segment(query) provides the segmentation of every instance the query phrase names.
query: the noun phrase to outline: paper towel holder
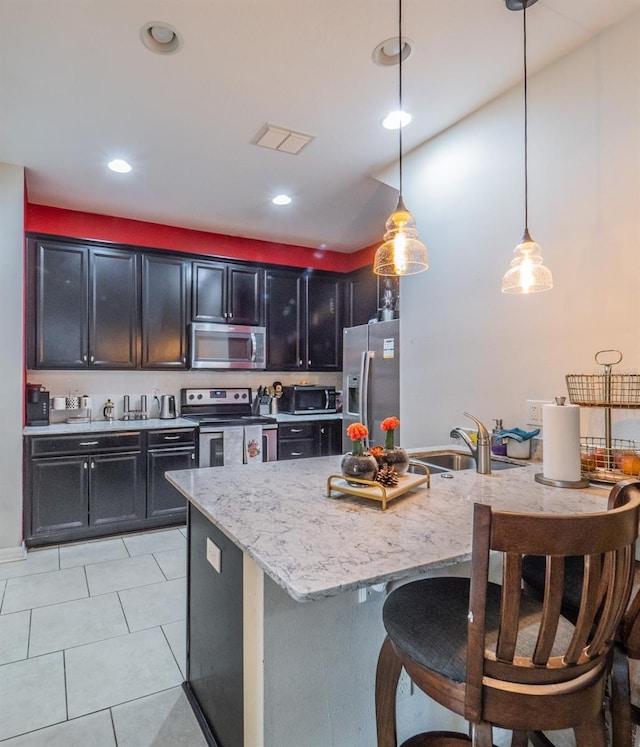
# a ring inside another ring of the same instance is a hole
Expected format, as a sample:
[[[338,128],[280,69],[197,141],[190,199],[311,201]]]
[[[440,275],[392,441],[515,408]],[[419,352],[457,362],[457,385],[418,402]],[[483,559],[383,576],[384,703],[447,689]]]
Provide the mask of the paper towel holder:
[[[547,486],[565,488],[572,488],[577,489],[589,487],[590,483],[588,479],[582,479],[575,481],[557,480],[544,477],[543,473],[537,473],[534,477],[535,481]]]

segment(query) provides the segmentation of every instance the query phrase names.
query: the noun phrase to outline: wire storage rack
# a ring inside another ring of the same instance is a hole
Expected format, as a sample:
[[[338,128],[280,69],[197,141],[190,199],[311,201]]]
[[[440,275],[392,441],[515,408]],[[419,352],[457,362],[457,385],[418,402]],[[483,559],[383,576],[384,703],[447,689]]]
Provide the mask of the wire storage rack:
[[[622,361],[622,352],[615,350],[603,350],[595,354],[596,364],[604,366],[603,373],[566,375],[566,382],[570,401],[582,407],[595,407],[604,409],[605,437],[581,437],[581,468],[582,476],[590,480],[611,483],[633,476],[640,477],[640,442],[626,439],[613,439],[612,434],[612,409],[640,409],[640,374],[624,373],[612,373],[612,367]]]

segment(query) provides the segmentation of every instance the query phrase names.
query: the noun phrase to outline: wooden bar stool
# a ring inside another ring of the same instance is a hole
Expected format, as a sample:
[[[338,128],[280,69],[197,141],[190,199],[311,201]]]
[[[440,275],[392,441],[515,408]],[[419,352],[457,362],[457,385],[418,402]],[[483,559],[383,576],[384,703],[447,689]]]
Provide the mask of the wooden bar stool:
[[[629,664],[629,659],[640,660],[640,589],[635,594],[624,615],[622,622],[618,628],[612,655],[609,689],[612,747],[632,747],[632,724],[640,725],[640,709],[631,703]],[[564,568],[563,591],[561,610],[564,616],[575,623],[578,613],[584,574],[584,566],[583,557],[567,557]],[[531,555],[524,558],[522,574],[525,588],[530,593],[542,600],[546,583],[546,558]],[[626,490],[640,490],[640,480],[628,479],[615,484],[609,495],[608,508],[614,508],[623,503]],[[540,747],[547,747],[553,744],[543,734],[531,735],[531,741]]]
[[[490,747],[494,725],[514,732],[513,744],[525,745],[528,732],[573,728],[578,747],[606,747],[603,699],[612,642],[629,600],[634,570],[634,555],[640,509],[640,491],[630,488],[623,491],[617,508],[593,514],[572,515],[522,514],[493,510],[489,505],[475,504],[474,511],[471,579],[449,578],[424,579],[404,585],[390,594],[382,612],[387,635],[380,652],[376,678],[376,710],[378,747],[397,747],[395,694],[402,666],[417,686],[437,702],[470,722],[471,736],[446,732],[430,732],[412,737],[402,747],[446,747],[471,742],[478,747]],[[577,620],[574,625],[561,616],[563,564],[568,556],[583,556],[585,575]],[[542,602],[522,592],[522,558],[527,555],[545,556],[550,570]],[[503,560],[502,586],[488,582],[489,553],[500,552]]]

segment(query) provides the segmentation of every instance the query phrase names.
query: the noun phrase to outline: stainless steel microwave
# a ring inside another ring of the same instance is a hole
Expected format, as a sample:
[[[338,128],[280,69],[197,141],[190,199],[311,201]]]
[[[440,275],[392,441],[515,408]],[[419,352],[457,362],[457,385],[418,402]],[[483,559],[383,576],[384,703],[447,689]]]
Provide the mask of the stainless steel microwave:
[[[198,322],[190,324],[190,364],[192,369],[264,369],[266,364],[265,348],[266,344],[266,329],[261,327],[207,323]]]
[[[278,404],[279,411],[300,415],[316,412],[321,413],[336,413],[336,391],[334,386],[312,385],[293,385],[283,387],[283,392]]]

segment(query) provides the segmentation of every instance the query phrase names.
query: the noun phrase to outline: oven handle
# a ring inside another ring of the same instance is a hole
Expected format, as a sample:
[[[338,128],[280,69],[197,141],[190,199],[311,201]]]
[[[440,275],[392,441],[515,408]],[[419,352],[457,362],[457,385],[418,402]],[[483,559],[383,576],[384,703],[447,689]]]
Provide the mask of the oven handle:
[[[251,354],[250,359],[253,364],[256,360],[257,348],[256,334],[253,332],[250,333],[251,345]]]

